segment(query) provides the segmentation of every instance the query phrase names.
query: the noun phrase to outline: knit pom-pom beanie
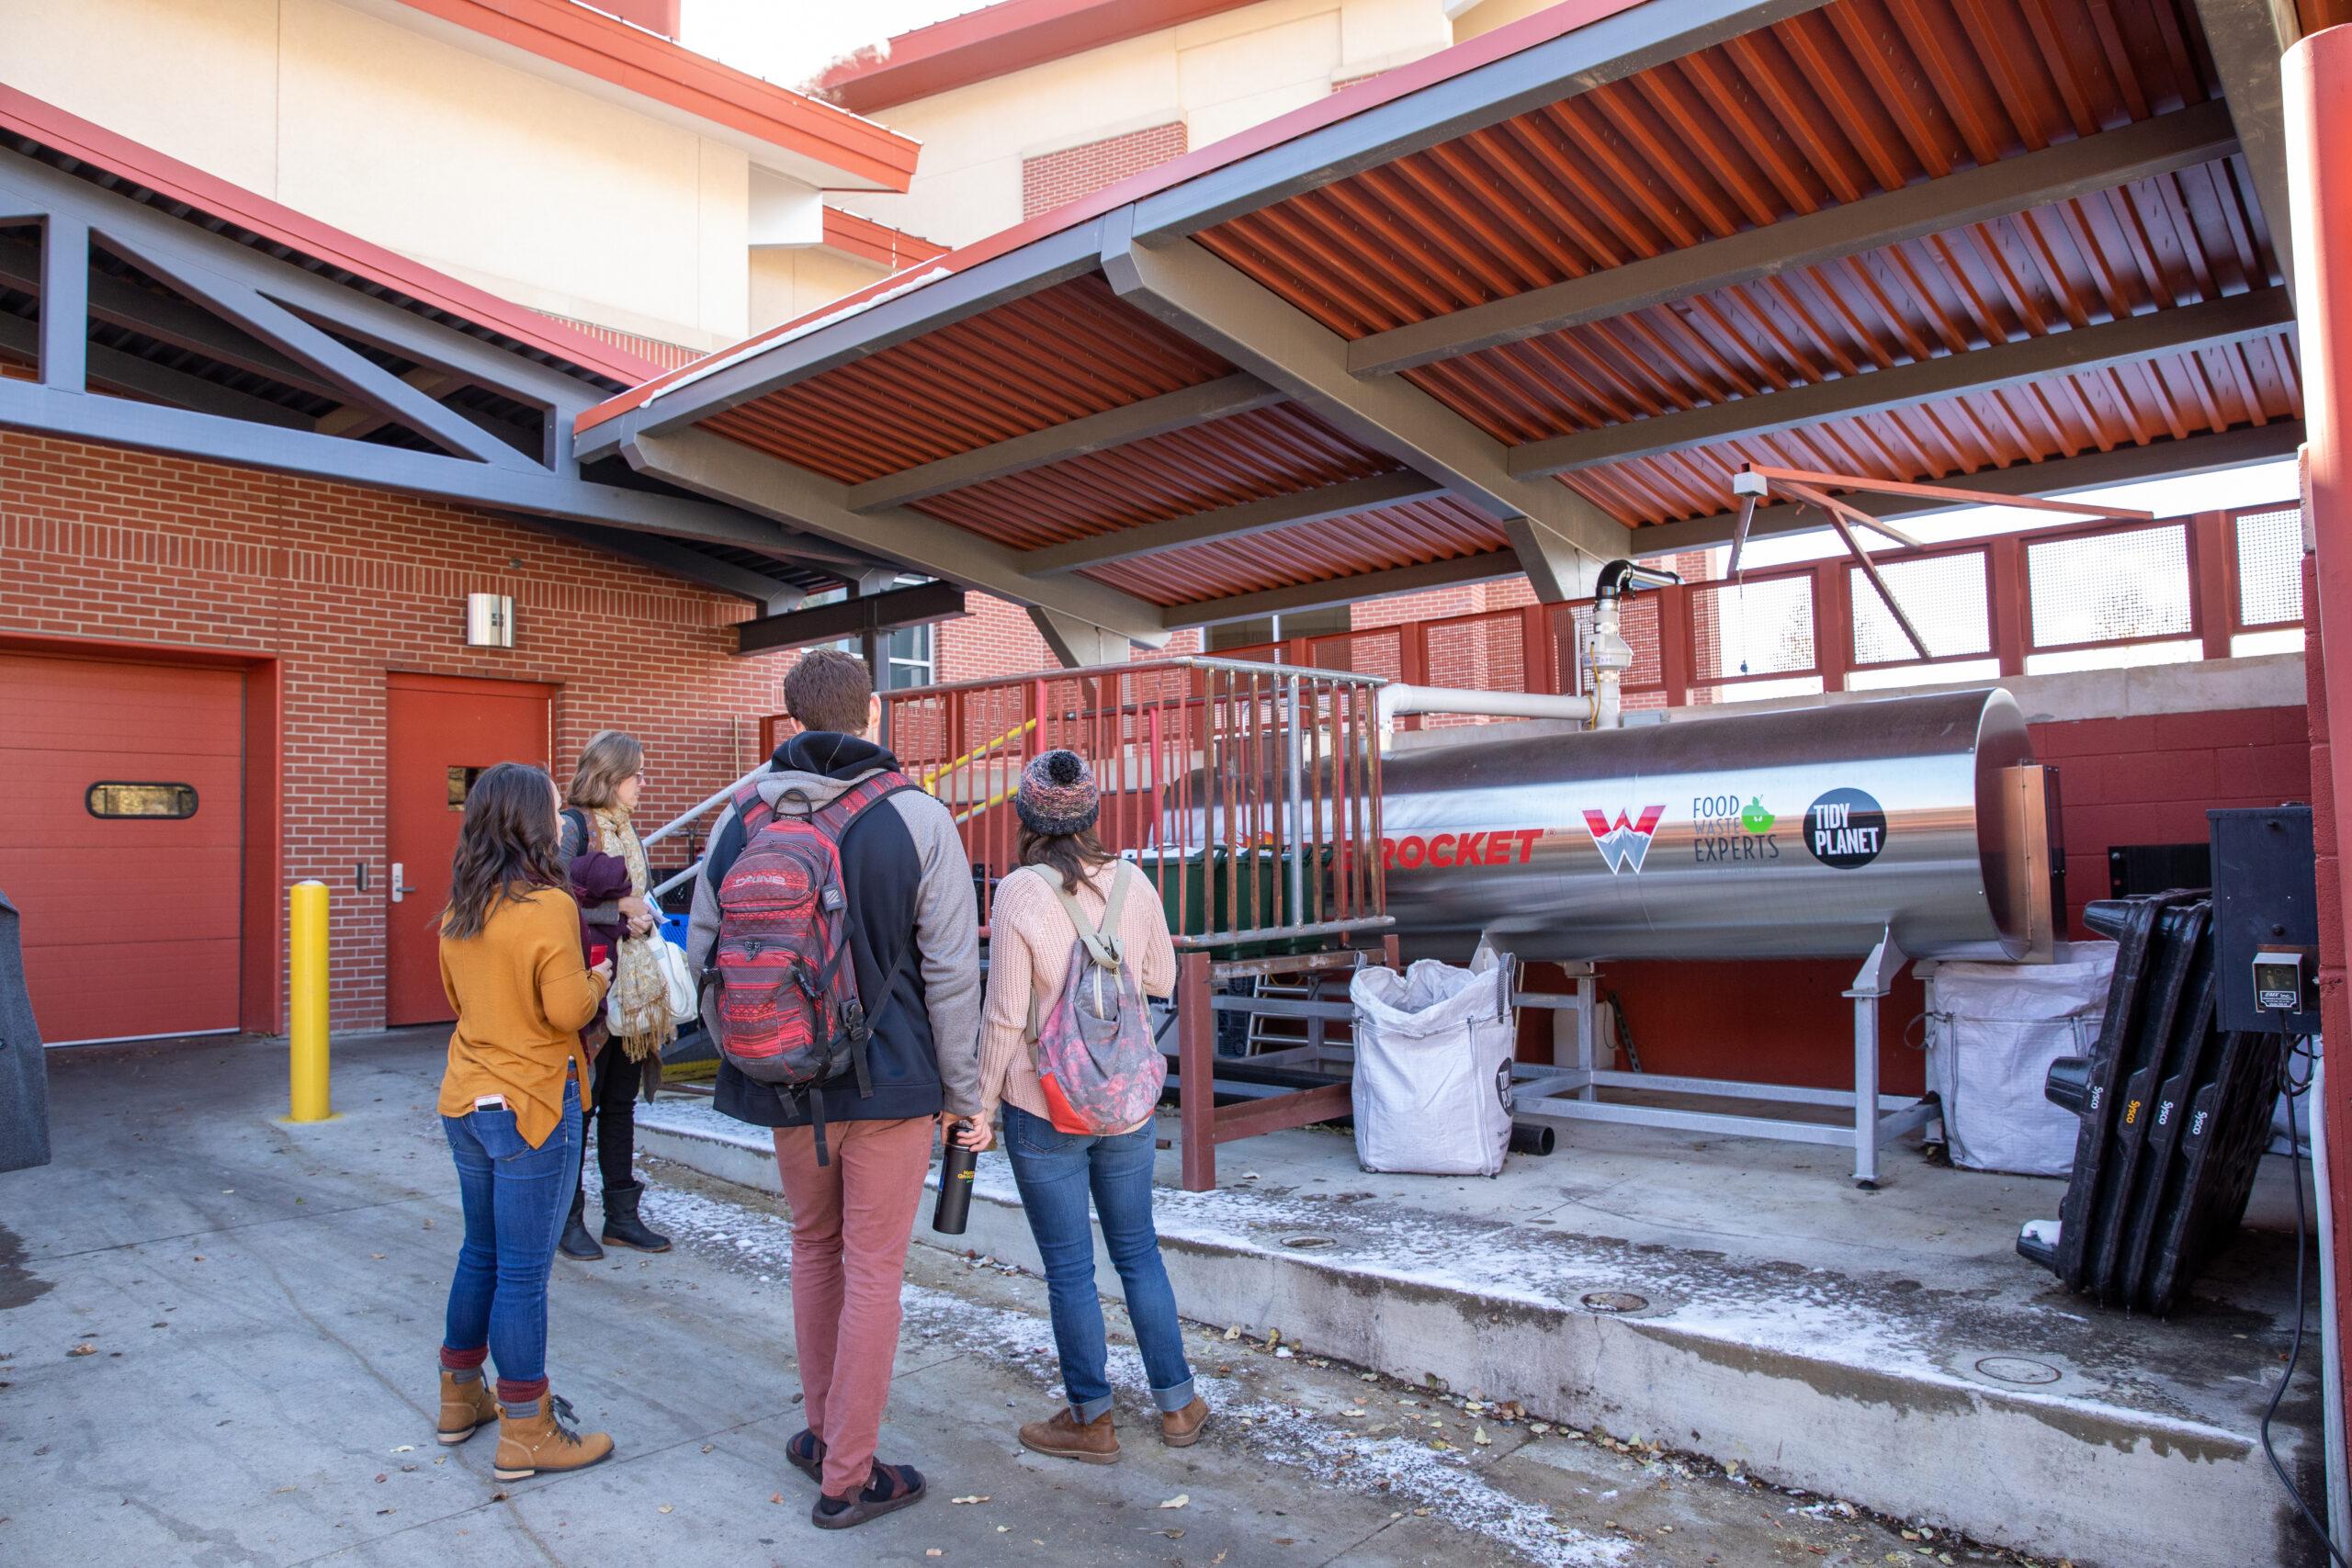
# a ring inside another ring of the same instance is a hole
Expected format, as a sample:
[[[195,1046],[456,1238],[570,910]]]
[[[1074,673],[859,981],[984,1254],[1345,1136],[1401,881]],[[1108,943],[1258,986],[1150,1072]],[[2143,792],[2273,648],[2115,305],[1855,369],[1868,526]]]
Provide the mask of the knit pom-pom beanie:
[[[1099,814],[1099,789],[1088,762],[1073,751],[1060,748],[1034,756],[1023,768],[1014,803],[1020,820],[1033,831],[1044,835],[1073,835],[1093,825]]]

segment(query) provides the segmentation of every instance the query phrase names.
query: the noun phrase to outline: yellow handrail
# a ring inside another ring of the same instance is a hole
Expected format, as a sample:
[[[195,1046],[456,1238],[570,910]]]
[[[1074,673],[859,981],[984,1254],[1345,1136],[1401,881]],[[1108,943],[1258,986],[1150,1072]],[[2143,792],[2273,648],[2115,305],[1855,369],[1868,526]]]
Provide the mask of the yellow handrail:
[[[923,789],[935,793],[935,785],[940,779],[982,758],[1009,740],[1035,728],[1038,720],[1033,716],[978,747],[924,774],[922,781]]]

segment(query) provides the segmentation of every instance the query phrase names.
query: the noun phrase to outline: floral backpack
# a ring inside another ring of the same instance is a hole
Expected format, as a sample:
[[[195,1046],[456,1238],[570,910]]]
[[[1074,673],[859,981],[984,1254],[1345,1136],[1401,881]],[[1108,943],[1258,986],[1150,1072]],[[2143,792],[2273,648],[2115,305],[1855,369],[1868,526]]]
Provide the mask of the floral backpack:
[[[1158,1103],[1167,1069],[1136,982],[1125,966],[1118,934],[1123,902],[1138,873],[1123,861],[1114,864],[1102,921],[1091,926],[1081,906],[1050,870],[1038,873],[1051,882],[1077,933],[1066,978],[1057,995],[1040,1011],[1034,1030],[1037,1071],[1055,1130],[1068,1134],[1099,1136],[1125,1132],[1147,1121]]]

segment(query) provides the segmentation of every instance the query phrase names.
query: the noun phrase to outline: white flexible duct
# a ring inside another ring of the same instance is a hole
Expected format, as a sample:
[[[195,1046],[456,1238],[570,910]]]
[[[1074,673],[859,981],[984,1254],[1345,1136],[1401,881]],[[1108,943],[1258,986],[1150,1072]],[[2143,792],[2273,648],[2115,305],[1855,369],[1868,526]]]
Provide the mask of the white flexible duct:
[[[1594,713],[1591,698],[1582,695],[1501,692],[1392,683],[1381,686],[1377,698],[1378,723],[1384,736],[1392,730],[1396,719],[1408,715],[1447,714],[1496,717],[1569,719],[1590,725]]]

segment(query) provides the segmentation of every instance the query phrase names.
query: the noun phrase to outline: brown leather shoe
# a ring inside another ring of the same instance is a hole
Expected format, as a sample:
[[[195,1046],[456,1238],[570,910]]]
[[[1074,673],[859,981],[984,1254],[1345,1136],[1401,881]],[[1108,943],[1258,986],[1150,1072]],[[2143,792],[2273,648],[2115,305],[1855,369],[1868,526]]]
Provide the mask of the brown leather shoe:
[[[440,1372],[440,1406],[436,1432],[439,1443],[449,1447],[465,1442],[479,1428],[498,1419],[499,1409],[487,1375],[479,1370],[468,1382],[458,1382],[450,1370],[444,1367]]]
[[[1045,1455],[1072,1459],[1093,1464],[1117,1463],[1121,1454],[1113,1422],[1113,1413],[1107,1410],[1091,1421],[1081,1424],[1067,1406],[1046,1420],[1026,1424],[1020,1428],[1019,1439],[1024,1448]]]
[[[520,1418],[500,1410],[500,1439],[493,1461],[493,1475],[500,1481],[521,1480],[538,1473],[555,1473],[585,1468],[611,1456],[613,1441],[605,1432],[582,1434],[568,1424],[573,1414],[567,1401],[545,1393]]]
[[[1159,1416],[1163,1438],[1169,1447],[1186,1448],[1196,1442],[1212,1412],[1204,1400],[1196,1395],[1184,1408],[1174,1412],[1164,1412]]]

